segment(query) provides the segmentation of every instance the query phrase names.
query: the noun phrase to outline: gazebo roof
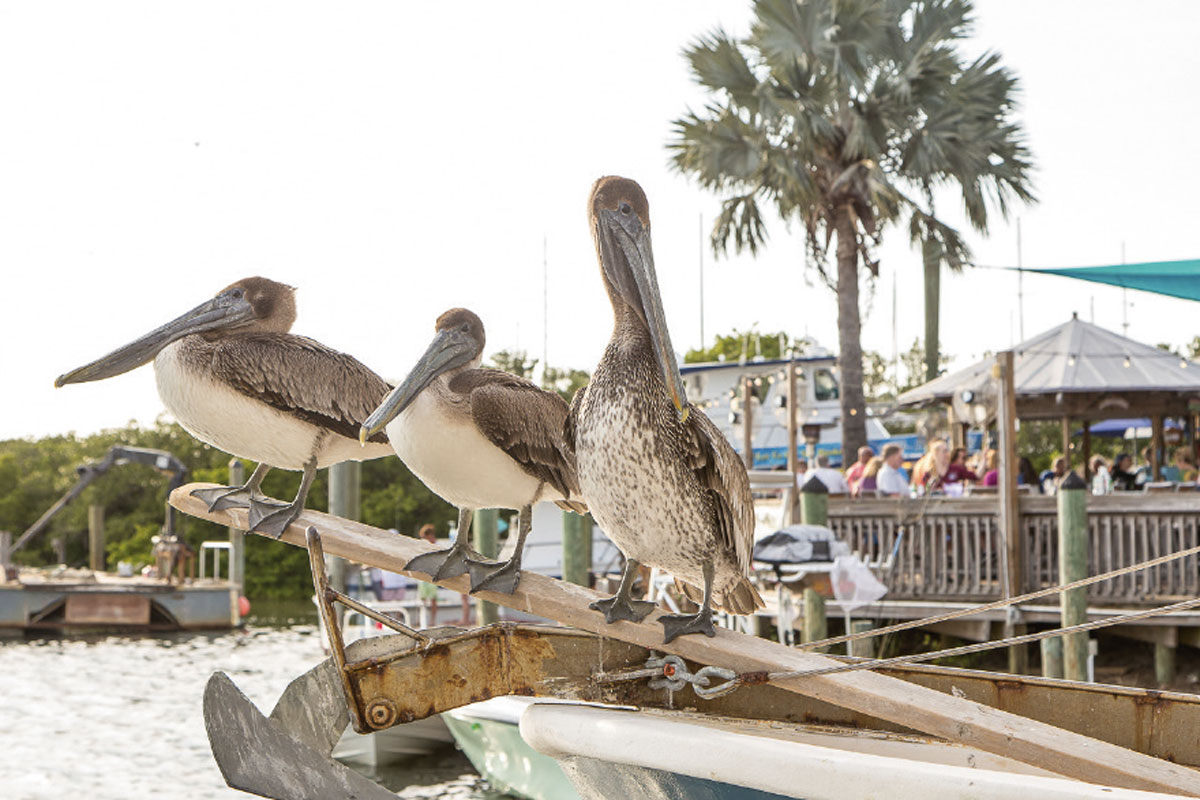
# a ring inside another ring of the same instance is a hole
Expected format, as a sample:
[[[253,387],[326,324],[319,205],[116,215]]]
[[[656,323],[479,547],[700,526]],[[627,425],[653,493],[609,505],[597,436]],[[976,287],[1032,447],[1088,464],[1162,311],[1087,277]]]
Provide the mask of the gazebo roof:
[[[1200,366],[1163,350],[1130,339],[1074,317],[1067,322],[1014,346],[1014,378],[1018,416],[1025,418],[1051,418],[1065,416],[1096,418],[1127,415],[1126,408],[1140,414],[1185,412],[1189,398],[1200,398]],[[918,407],[951,401],[965,391],[986,391],[995,359],[989,358],[901,394],[897,403],[902,407]]]

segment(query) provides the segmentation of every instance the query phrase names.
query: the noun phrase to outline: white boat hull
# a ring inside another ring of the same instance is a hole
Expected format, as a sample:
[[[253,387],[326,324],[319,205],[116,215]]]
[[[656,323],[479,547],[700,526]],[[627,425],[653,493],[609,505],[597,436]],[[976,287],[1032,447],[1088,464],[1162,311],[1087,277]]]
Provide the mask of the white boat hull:
[[[682,712],[655,712],[563,704],[534,704],[522,714],[521,737],[537,750],[558,760],[584,800],[637,796],[663,800],[796,798],[806,800],[880,800],[884,798],[920,798],[924,800],[1082,800],[1099,796],[1112,800],[1162,800],[1181,796],[1104,787],[1062,778],[1018,762],[955,744],[916,737],[866,732],[849,733],[811,726],[729,720]]]

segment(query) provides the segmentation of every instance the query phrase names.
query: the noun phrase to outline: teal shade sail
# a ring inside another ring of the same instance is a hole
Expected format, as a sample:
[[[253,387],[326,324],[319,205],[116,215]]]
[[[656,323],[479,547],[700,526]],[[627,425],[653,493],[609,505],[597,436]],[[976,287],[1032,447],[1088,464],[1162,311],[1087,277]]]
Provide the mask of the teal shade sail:
[[[1085,267],[1036,269],[1023,269],[1024,272],[1035,274],[1050,274],[1193,300],[1200,300],[1200,259],[1152,262]]]

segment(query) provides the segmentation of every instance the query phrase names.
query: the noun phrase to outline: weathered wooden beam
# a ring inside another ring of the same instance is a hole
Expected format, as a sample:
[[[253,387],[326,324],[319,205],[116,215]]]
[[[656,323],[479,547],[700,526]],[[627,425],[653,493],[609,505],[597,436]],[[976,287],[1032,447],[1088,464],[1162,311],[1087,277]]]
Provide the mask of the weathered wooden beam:
[[[779,687],[945,739],[960,742],[1085,781],[1129,788],[1200,795],[1200,772],[963,699],[869,671],[774,680]],[[838,663],[824,656],[795,650],[770,641],[719,628],[715,637],[685,636],[665,645],[657,611],[639,623],[622,621],[606,625],[603,615],[586,607],[601,595],[591,590],[533,573],[526,573],[513,595],[479,592],[481,598],[596,633],[703,663],[729,668],[739,673],[784,672],[824,668]],[[327,553],[403,574],[407,563],[414,557],[434,549],[429,543],[313,511],[304,511],[280,537],[286,543],[304,547],[304,531],[310,524],[319,530]],[[245,508],[208,513],[207,505],[189,493],[208,484],[193,484],[175,489],[170,498],[172,505],[185,513],[221,524],[248,527]],[[461,593],[469,590],[469,577],[461,575],[438,584]]]
[[[1024,549],[1021,539],[1020,512],[1017,487],[1016,412],[1014,377],[1014,356],[1012,350],[999,353],[993,373],[999,382],[999,399],[997,421],[999,444],[999,528],[1005,550],[1005,598],[1025,593]],[[1021,675],[1028,672],[1028,648],[1024,644],[1008,648],[1008,671]],[[1024,625],[1014,624],[1007,617],[1004,632],[1006,638],[1021,635],[1026,632]]]

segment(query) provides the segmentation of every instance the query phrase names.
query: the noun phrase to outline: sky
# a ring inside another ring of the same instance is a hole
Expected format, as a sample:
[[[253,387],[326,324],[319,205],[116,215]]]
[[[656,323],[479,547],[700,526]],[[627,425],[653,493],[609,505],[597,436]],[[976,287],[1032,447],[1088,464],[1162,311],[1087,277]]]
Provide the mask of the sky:
[[[601,4],[538,2],[65,2],[0,4],[0,265],[4,278],[0,299],[0,439],[97,430],[153,420],[163,412],[149,366],[106,381],[54,389],[52,380],[184,312],[242,276],[263,275],[298,287],[295,331],[352,354],[389,379],[401,379],[428,344],[437,315],[456,305],[477,311],[488,329],[488,352],[519,348],[558,367],[595,368],[612,325],[586,220],[586,199],[595,178],[615,173],[639,180],[650,200],[656,265],[674,345],[681,352],[736,328],[808,335],[833,352],[837,347],[835,295],[805,268],[802,229],[768,217],[769,242],[759,255],[715,259],[703,242],[719,202],[668,165],[671,121],[706,102],[680,53],[697,37],[720,27],[739,35],[750,27],[750,3],[731,0],[614,0]],[[967,53],[997,50],[1022,81],[1020,117],[1036,160],[1037,205],[994,220],[989,237],[967,234],[980,265],[1016,265],[1018,216],[1024,266],[1080,266],[1200,257],[1193,182],[1200,169],[1195,81],[1200,72],[1200,3],[984,0]],[[942,344],[960,366],[1078,316],[1148,343],[1186,344],[1200,331],[1191,302],[1046,276],[1026,276],[1020,301],[1015,273],[977,269],[942,279]],[[864,292],[863,345],[889,356],[923,334],[922,270],[903,230],[885,231],[879,280]],[[952,202],[938,210],[966,229]]]

